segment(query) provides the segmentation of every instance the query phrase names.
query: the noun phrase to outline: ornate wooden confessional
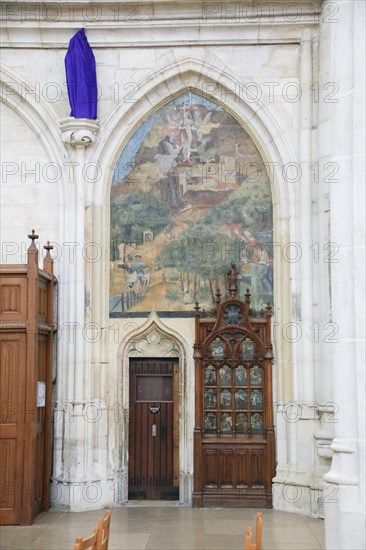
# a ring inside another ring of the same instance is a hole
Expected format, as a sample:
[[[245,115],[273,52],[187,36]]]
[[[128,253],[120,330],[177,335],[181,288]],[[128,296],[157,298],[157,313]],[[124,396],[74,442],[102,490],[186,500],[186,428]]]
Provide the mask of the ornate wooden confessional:
[[[221,504],[254,507],[272,507],[272,479],[275,474],[275,455],[272,401],[272,375],[271,306],[267,306],[266,313],[256,313],[250,309],[250,294],[247,288],[245,303],[237,298],[237,267],[232,262],[228,277],[230,298],[221,303],[220,290],[216,292],[217,311],[207,314],[195,305],[195,418],[194,441],[194,481],[193,506],[197,507],[212,504]]]

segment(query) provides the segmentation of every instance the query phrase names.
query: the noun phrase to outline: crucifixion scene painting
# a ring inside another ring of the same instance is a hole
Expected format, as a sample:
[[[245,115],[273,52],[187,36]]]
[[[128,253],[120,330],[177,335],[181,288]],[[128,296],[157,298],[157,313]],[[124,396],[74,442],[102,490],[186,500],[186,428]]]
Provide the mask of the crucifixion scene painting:
[[[196,300],[206,309],[213,308],[216,288],[226,289],[227,268],[234,260],[239,270],[239,297],[244,298],[245,288],[250,287],[253,297],[252,306],[259,310],[273,299],[273,232],[271,188],[266,168],[253,140],[238,121],[218,104],[196,93],[186,92],[158,109],[141,124],[126,144],[115,165],[111,187],[110,284],[110,314],[115,317],[147,315],[154,307],[160,314],[171,316],[190,316]]]

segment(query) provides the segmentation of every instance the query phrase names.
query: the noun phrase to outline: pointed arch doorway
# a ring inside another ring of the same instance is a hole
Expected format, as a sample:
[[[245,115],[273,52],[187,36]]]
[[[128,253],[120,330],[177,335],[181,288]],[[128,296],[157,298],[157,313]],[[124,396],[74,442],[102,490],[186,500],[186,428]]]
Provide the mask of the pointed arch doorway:
[[[190,366],[189,346],[183,337],[165,325],[154,310],[141,328],[132,332],[120,349],[120,393],[124,407],[126,421],[122,423],[118,432],[119,446],[121,452],[120,477],[122,484],[121,503],[131,500],[177,500],[188,505],[191,501],[193,482],[193,449],[191,436],[193,429],[194,396],[192,392],[187,391],[192,384],[193,370]]]

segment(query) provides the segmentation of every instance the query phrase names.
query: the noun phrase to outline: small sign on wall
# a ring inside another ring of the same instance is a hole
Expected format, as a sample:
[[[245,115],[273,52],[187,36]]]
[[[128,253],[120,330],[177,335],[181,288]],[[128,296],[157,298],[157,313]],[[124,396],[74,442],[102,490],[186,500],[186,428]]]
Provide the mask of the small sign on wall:
[[[37,384],[37,407],[45,407],[46,401],[46,383],[43,381],[38,381]]]

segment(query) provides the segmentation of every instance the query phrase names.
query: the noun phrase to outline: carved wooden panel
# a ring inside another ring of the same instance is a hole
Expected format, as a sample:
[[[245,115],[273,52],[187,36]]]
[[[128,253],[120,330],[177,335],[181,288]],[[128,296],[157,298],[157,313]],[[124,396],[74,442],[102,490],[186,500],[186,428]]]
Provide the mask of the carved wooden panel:
[[[15,277],[7,277],[3,275],[0,279],[0,321],[21,321],[26,319],[27,315],[26,287],[27,283],[26,277],[21,278],[21,276]]]
[[[204,477],[203,484],[206,489],[210,489],[217,488],[219,484],[218,481],[218,451],[215,449],[205,449],[204,452],[203,462],[204,466]]]
[[[25,378],[24,374],[25,368],[25,355],[26,347],[24,334],[0,334],[0,409],[1,413],[0,438],[0,513],[1,524],[20,523],[21,503],[21,489],[23,482],[23,471],[24,467],[22,463],[23,453],[22,422],[25,418]]]
[[[39,286],[38,307],[38,315],[41,320],[45,320],[47,313],[47,284],[44,282],[39,281]]]
[[[244,449],[236,451],[235,461],[236,471],[236,488],[241,489],[247,488],[250,483],[250,454],[249,449]]]
[[[193,505],[222,504],[230,505],[271,507],[272,502],[271,485],[275,470],[274,447],[274,431],[272,417],[272,352],[270,323],[271,311],[269,305],[264,313],[250,310],[250,294],[247,290],[245,303],[237,298],[237,272],[233,263],[229,275],[229,298],[221,302],[221,294],[217,291],[217,310],[208,316],[196,304],[195,369],[195,423],[194,438],[195,460]]]
[[[233,488],[234,484],[234,476],[235,474],[233,466],[234,464],[234,454],[232,449],[222,449],[219,454],[219,469],[218,467],[219,475],[219,486],[225,489],[229,488]]]
[[[251,460],[251,474],[252,478],[251,481],[252,485],[259,486],[263,486],[265,479],[265,454],[264,449],[257,449],[252,451]]]

